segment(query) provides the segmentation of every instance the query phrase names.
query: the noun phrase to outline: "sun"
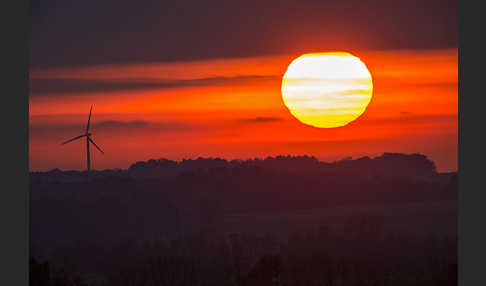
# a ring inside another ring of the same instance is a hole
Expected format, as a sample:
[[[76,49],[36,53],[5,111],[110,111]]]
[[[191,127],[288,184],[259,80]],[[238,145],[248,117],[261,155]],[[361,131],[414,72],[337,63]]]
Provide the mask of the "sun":
[[[332,52],[328,53],[318,53],[304,54],[292,61],[283,77],[281,89],[283,101],[293,116],[303,123],[309,125],[320,128],[332,128],[346,125],[363,114],[371,99],[373,87],[371,75],[366,66],[358,57],[346,52]]]

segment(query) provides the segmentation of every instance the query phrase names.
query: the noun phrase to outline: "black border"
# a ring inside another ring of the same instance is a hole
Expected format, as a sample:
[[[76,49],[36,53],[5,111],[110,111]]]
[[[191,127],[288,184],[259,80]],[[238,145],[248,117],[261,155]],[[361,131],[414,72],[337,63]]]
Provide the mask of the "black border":
[[[2,144],[0,156],[2,169],[1,176],[2,182],[0,190],[0,225],[2,229],[0,236],[1,240],[0,247],[0,260],[2,264],[0,268],[0,285],[28,285],[28,210],[28,150],[28,88],[29,84],[28,75],[28,0],[21,1],[15,0],[2,2],[2,13],[0,26],[2,30],[1,46],[1,66],[4,72],[1,81],[2,92],[0,105],[2,109],[0,117],[3,126],[0,137]]]
[[[484,150],[485,142],[483,138],[485,107],[477,100],[485,97],[484,61],[485,49],[483,44],[476,40],[484,38],[484,23],[480,20],[484,20],[484,11],[480,5],[472,5],[474,1],[459,1],[458,9],[459,17],[459,46],[458,61],[459,65],[458,106],[459,110],[458,155],[459,210],[459,243],[458,247],[459,259],[459,285],[486,285],[485,265],[484,260],[486,256],[486,234],[483,220],[486,207],[486,193],[484,168],[481,163],[485,162]]]

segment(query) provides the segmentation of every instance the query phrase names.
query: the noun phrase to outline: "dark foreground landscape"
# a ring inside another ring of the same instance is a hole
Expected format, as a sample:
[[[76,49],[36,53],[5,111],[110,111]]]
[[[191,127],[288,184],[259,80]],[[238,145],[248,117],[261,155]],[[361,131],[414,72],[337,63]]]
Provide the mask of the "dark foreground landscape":
[[[110,170],[86,172],[57,170],[30,173],[30,220],[31,252],[30,273],[31,285],[307,285],[457,285],[457,173],[437,173],[433,162],[418,154],[409,155],[387,153],[375,158],[348,159],[331,163],[321,162],[312,157],[295,157],[283,156],[243,161],[202,158],[177,162],[164,159],[135,163],[127,170]]]

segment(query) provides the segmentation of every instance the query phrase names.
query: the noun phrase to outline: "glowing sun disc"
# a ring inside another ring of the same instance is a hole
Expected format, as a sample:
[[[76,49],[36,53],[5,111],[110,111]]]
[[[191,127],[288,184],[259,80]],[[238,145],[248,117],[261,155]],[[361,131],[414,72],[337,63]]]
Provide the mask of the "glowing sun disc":
[[[344,126],[356,119],[364,112],[371,99],[373,86],[371,75],[364,63],[357,57],[345,52],[334,52],[330,53],[315,53],[302,55],[291,62],[283,76],[281,90],[284,103],[294,117],[305,124],[320,128],[330,128]]]

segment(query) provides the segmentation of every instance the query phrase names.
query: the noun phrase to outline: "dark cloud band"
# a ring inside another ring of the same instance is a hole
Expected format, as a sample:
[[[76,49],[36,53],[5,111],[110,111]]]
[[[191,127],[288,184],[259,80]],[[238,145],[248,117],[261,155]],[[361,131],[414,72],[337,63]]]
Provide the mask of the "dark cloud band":
[[[73,93],[84,93],[103,92],[127,90],[153,89],[176,88],[204,86],[213,86],[229,84],[236,84],[249,81],[270,80],[281,80],[277,77],[267,76],[260,76],[256,75],[254,76],[222,77],[205,78],[192,80],[159,81],[140,79],[101,80],[67,79],[56,79],[34,78],[30,79],[30,91],[32,96],[55,95],[61,95]]]

